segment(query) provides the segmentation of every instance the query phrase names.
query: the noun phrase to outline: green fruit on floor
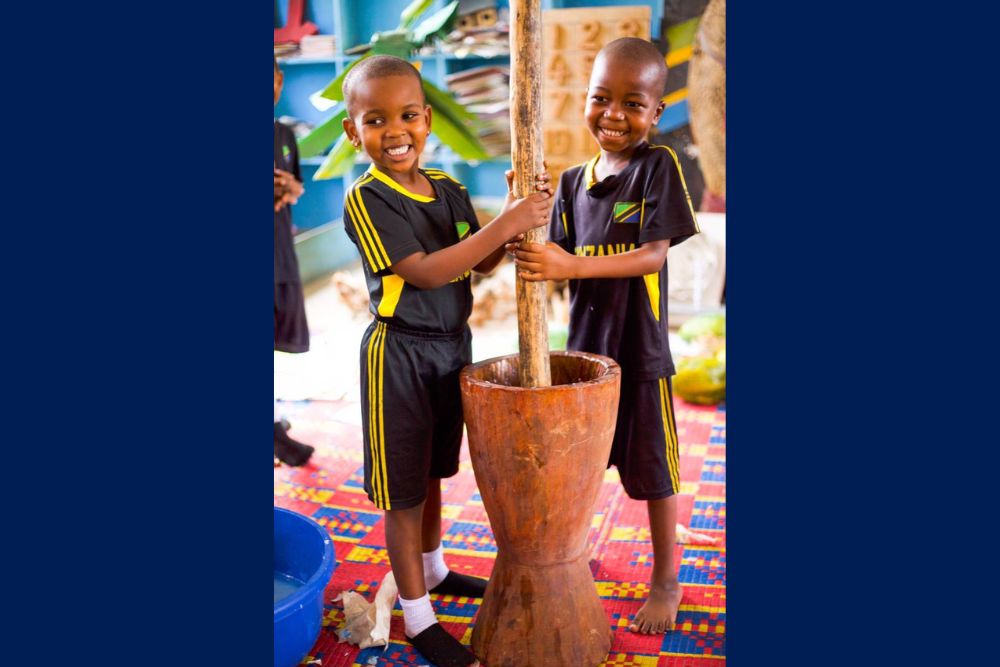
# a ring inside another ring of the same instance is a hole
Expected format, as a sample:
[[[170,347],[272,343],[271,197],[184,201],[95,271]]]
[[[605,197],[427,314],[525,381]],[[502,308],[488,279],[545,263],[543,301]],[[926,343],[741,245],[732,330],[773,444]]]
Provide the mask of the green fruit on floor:
[[[716,405],[725,400],[726,382],[726,370],[725,363],[714,357],[693,357],[681,359],[677,365],[677,372],[673,379],[673,387],[674,393],[686,401],[700,405]]]

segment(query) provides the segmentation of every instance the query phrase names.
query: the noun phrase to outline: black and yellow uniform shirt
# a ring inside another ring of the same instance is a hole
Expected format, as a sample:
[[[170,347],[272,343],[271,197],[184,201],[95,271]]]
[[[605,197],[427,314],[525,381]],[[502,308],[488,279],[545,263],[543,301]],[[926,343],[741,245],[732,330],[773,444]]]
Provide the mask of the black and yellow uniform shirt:
[[[648,242],[670,239],[672,248],[700,231],[676,156],[669,147],[643,144],[636,151],[627,167],[618,174],[596,183],[594,171],[599,155],[587,163],[570,168],[561,175],[549,230],[549,238],[567,251],[581,256],[603,256],[629,252]],[[644,381],[672,375],[675,371],[668,343],[666,303],[667,268],[665,263],[658,272],[640,277],[616,279],[590,279],[569,281],[571,298],[568,349],[586,351],[612,357],[621,365],[624,375],[635,381]]]
[[[293,242],[291,205],[286,205],[281,210],[274,213],[274,284],[291,283],[299,283],[301,279]],[[302,180],[300,170],[297,144],[293,131],[275,119],[274,124],[274,167],[292,173],[298,181]]]
[[[434,187],[435,197],[428,197],[413,193],[373,166],[349,188],[345,200],[345,230],[361,253],[370,299],[370,311],[379,318],[411,330],[436,333],[452,333],[462,331],[473,308],[469,271],[441,288],[424,290],[407,283],[392,271],[393,264],[416,252],[432,253],[457,243],[480,229],[467,189],[443,171],[432,169],[421,170]]]

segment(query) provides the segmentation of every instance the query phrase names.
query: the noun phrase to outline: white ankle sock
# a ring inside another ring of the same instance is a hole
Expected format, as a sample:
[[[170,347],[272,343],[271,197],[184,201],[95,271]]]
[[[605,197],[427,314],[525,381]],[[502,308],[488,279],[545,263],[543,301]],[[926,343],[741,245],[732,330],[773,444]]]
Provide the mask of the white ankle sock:
[[[405,634],[409,637],[413,637],[434,624],[438,622],[432,607],[429,594],[425,593],[423,597],[413,600],[408,600],[400,596],[399,601],[404,614]]]
[[[422,554],[425,585],[429,590],[435,587],[445,579],[449,570],[443,559],[443,546],[440,544],[436,550]]]

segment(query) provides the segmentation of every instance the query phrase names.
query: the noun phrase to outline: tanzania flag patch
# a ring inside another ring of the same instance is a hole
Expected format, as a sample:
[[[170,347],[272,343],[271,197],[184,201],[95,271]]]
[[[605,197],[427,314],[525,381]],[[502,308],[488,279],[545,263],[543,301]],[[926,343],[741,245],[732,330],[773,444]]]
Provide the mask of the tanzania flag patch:
[[[617,223],[639,223],[641,218],[641,212],[642,208],[640,203],[632,202],[615,202],[613,211],[614,221]]]
[[[282,147],[283,151],[283,155],[286,159],[289,156],[291,151],[289,146],[288,145],[283,145]]]
[[[455,224],[458,235],[460,241],[465,239],[469,235],[470,229],[470,223],[463,221],[459,221],[455,223]]]

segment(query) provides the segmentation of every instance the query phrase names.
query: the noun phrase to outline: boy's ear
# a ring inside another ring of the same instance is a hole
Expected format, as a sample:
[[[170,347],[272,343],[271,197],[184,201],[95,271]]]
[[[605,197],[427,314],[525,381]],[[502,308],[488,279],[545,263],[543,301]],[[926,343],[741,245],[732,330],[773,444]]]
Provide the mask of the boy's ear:
[[[342,122],[343,129],[347,135],[349,141],[356,146],[358,141],[358,135],[354,121],[348,115]]]
[[[425,106],[426,122],[428,130],[428,133],[430,133],[432,125],[432,109],[429,105]]]
[[[665,102],[661,99],[656,109],[653,121],[655,125],[659,120],[666,106]]]

